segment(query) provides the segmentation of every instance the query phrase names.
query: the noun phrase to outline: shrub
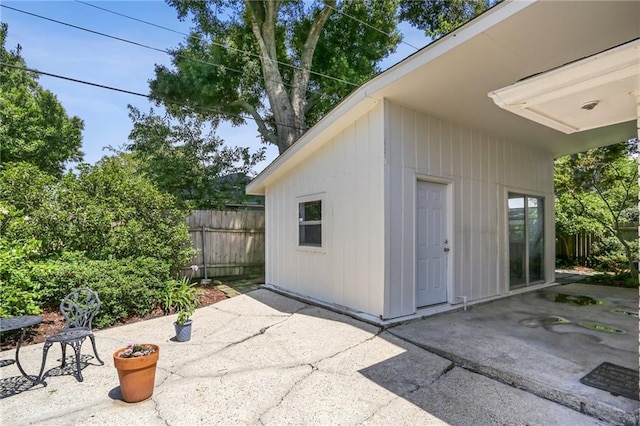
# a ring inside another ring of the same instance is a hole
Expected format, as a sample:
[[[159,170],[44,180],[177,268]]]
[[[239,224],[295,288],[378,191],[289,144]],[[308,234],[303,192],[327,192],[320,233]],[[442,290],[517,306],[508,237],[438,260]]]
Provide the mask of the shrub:
[[[40,313],[40,301],[42,294],[39,284],[31,279],[35,270],[45,269],[40,265],[32,260],[38,254],[39,243],[35,240],[28,240],[23,243],[10,242],[4,238],[0,238],[0,317],[24,315],[34,315]]]
[[[621,243],[615,237],[609,236],[605,236],[594,242],[592,246],[592,250],[590,258],[590,265],[596,269],[615,272],[619,274],[629,269],[627,256]],[[637,241],[630,241],[633,251],[637,254]]]
[[[13,240],[36,239],[42,242],[42,259],[59,256],[64,252],[80,251],[88,258],[98,260],[150,257],[161,259],[170,265],[174,274],[196,254],[191,245],[185,220],[186,212],[176,209],[173,197],[158,190],[151,181],[137,171],[134,161],[127,156],[119,157],[106,157],[94,166],[81,163],[74,172],[69,172],[59,180],[55,180],[27,164],[16,164],[0,169],[0,230],[5,237]]]
[[[131,156],[105,157],[97,165],[82,164],[58,180],[25,163],[9,164],[0,168],[0,316],[36,314],[43,308],[58,310],[60,301],[70,292],[82,287],[89,287],[98,292],[102,305],[94,324],[99,327],[113,324],[131,316],[142,316],[154,309],[165,292],[165,285],[178,270],[192,258],[196,251],[191,246],[185,219],[186,212],[176,209],[173,197],[158,190],[151,181],[139,173]]]
[[[150,257],[103,260],[92,260],[77,252],[64,254],[61,258],[47,262],[47,272],[33,279],[42,285],[42,301],[44,306],[52,310],[57,310],[60,302],[68,293],[82,287],[88,287],[96,291],[101,301],[101,307],[94,321],[94,326],[99,327],[108,326],[133,316],[144,316],[157,307],[164,291],[166,281],[170,279],[170,267],[168,263]]]
[[[191,259],[195,252],[191,247],[187,227],[185,221],[186,212],[175,209],[175,198],[158,190],[151,181],[137,171],[134,160],[127,156],[104,158],[94,166],[84,165],[78,168],[77,174],[69,174],[64,177],[58,199],[63,211],[67,212],[65,243],[68,251],[80,250],[92,259],[152,257],[161,259],[170,265],[174,273]]]
[[[597,285],[620,287],[633,288],[638,288],[639,286],[638,277],[633,276],[629,273],[623,273],[615,275],[609,274],[601,274],[590,276],[585,279],[585,283]]]

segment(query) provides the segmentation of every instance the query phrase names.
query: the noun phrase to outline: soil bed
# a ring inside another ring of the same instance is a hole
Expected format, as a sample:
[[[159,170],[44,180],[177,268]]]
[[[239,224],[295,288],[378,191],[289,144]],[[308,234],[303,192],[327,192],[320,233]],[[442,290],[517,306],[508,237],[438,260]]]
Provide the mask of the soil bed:
[[[31,328],[30,332],[26,335],[22,345],[27,345],[41,343],[45,341],[47,337],[57,333],[63,328],[65,323],[64,318],[58,310],[54,312],[43,312],[41,315],[44,321],[37,326]],[[215,286],[195,286],[202,292],[199,298],[199,307],[204,307],[228,298],[226,294]],[[162,310],[158,308],[142,317],[133,316],[110,327],[114,327],[163,316],[164,314]],[[19,332],[9,332],[2,335],[2,340],[0,343],[0,350],[15,349],[16,342],[19,337]]]

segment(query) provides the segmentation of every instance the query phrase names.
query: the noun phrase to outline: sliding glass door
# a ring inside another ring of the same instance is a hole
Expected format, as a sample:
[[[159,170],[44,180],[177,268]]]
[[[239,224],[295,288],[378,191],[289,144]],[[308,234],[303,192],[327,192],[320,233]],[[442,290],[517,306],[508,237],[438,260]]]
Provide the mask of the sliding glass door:
[[[544,198],[519,194],[509,193],[508,204],[509,259],[510,285],[511,289],[522,287],[535,283],[544,281]]]

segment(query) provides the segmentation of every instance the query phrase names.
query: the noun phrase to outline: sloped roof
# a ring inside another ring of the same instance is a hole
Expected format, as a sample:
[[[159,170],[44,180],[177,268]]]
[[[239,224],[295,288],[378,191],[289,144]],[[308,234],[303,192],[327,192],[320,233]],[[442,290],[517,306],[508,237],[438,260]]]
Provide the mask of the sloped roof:
[[[505,1],[451,33],[432,43],[366,83],[344,100],[272,163],[249,184],[246,192],[263,195],[267,185],[285,174],[365,112],[385,99],[471,128],[475,128],[516,143],[542,146],[556,156],[583,151],[587,149],[629,139],[637,135],[635,120],[595,129],[567,134],[514,114],[497,106],[487,94],[531,76],[598,53],[633,40],[640,34],[640,2],[617,1]]]

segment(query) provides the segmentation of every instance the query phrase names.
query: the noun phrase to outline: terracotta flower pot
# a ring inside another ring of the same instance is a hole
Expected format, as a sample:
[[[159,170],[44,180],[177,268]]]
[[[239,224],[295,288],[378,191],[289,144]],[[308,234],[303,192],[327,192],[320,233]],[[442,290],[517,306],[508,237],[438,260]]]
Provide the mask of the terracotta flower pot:
[[[159,346],[152,344],[144,344],[144,346],[150,346],[154,348],[154,353],[140,357],[124,358],[117,356],[127,348],[122,348],[113,353],[113,357],[114,365],[118,371],[121,393],[124,401],[129,402],[137,402],[142,401],[151,397],[154,389],[156,366],[159,355]]]

